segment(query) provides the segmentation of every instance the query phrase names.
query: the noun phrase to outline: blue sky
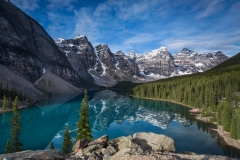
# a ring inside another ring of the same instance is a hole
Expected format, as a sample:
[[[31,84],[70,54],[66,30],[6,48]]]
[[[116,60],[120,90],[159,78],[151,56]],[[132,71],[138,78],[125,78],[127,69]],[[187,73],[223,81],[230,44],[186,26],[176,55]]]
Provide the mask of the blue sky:
[[[43,26],[53,39],[60,38],[68,39],[80,34],[87,36],[92,45],[95,46],[100,43],[108,44],[113,53],[119,50],[123,51],[127,54],[132,50],[139,54],[148,52],[154,49],[160,48],[162,46],[166,46],[173,55],[185,47],[200,53],[208,53],[213,51],[220,50],[224,53],[230,56],[234,55],[240,51],[240,0],[12,0],[10,1],[20,8],[26,13],[35,19]]]

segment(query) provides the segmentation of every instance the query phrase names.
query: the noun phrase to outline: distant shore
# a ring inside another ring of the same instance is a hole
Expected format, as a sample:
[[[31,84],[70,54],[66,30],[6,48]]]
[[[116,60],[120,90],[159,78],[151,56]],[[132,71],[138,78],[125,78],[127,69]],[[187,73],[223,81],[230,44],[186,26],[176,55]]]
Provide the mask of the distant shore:
[[[20,110],[28,108],[34,105],[36,102],[35,101],[31,103],[27,102],[19,102],[19,106],[18,104],[19,110]],[[9,108],[5,110],[2,109],[2,103],[3,103],[1,99],[0,102],[0,115],[2,113],[11,112],[12,110],[13,109],[9,109]]]
[[[219,123],[215,122],[211,122],[210,119],[212,117],[202,117],[201,114],[193,114],[197,120],[203,121],[206,122],[211,123],[217,126],[217,129],[210,129],[216,131],[220,137],[222,137],[225,143],[227,143],[227,144],[236,148],[240,149],[240,140],[238,139],[233,139],[230,137],[230,133],[223,130],[223,126],[217,124]],[[139,97],[128,94],[129,96],[137,98],[146,99],[162,101],[169,102],[182,105],[183,106],[185,106],[192,109],[193,107],[194,109],[194,107],[178,102],[174,101],[166,100],[151,98],[147,98]]]

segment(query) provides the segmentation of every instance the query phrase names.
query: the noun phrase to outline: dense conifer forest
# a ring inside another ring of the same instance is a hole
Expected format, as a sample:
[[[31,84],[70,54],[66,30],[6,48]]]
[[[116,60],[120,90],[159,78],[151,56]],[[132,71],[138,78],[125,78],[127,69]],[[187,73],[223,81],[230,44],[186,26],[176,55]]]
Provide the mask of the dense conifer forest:
[[[3,102],[2,106],[0,104],[0,108],[1,106],[2,108],[2,110],[11,109],[12,107],[12,102],[17,95],[19,100],[19,101],[23,102],[24,101],[31,103],[32,101],[32,99],[24,93],[20,92],[17,92],[16,88],[15,87],[9,88],[8,85],[5,89],[2,84],[1,82],[0,84],[0,99],[4,100],[3,101]]]
[[[209,116],[211,121],[218,122],[218,124],[222,125],[225,131],[230,131],[231,138],[240,139],[240,52],[225,62],[214,68],[208,71],[203,73],[199,73],[191,75],[170,78],[149,83],[139,85],[129,90],[129,94],[141,98],[147,98],[164,100],[178,102],[192,107],[201,108],[202,112],[201,113],[203,117]]]

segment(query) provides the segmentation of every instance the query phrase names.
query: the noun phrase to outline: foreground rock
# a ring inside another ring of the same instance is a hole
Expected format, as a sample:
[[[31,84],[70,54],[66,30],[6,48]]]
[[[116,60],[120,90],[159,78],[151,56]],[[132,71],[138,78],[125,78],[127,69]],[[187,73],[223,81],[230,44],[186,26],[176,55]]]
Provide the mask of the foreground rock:
[[[70,159],[105,160],[147,160],[168,159],[189,159],[200,160],[204,159],[229,160],[233,158],[221,156],[207,155],[199,155],[192,153],[188,152],[184,154],[174,153],[176,149],[173,139],[164,135],[159,134],[151,133],[140,132],[126,137],[122,136],[108,141],[108,137],[106,134],[98,139],[93,141],[89,143],[84,147],[80,146],[82,140],[77,141],[73,149],[74,152],[67,158]]]
[[[207,155],[198,155],[194,153],[189,152],[181,153],[174,153],[176,149],[173,139],[164,135],[159,134],[151,133],[140,132],[126,137],[122,136],[108,141],[108,135],[105,135],[95,140],[91,141],[84,139],[77,141],[73,147],[73,152],[65,157],[63,155],[60,151],[56,150],[52,150],[34,151],[25,151],[16,153],[0,155],[0,160],[13,159],[18,159],[20,160],[25,159],[29,159],[33,160],[38,159],[50,159],[59,160],[63,159],[74,160],[133,160],[157,160],[161,159],[168,160],[182,159],[195,160],[204,160],[208,159],[217,160],[232,160],[233,158],[223,156]]]
[[[4,154],[0,155],[0,160],[9,160],[18,159],[16,160],[28,159],[35,160],[39,159],[43,159],[60,160],[64,160],[65,158],[63,154],[58,150],[54,149],[50,149],[48,150],[43,150],[31,151],[31,150],[19,152],[14,153],[10,154]]]

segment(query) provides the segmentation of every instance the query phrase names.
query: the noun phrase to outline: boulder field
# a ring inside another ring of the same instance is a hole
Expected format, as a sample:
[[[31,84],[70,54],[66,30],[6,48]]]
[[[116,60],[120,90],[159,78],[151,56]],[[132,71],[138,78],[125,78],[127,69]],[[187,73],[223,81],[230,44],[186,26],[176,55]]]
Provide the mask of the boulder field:
[[[233,158],[223,156],[209,155],[202,154],[200,155],[190,152],[179,153],[175,153],[176,149],[173,139],[164,135],[160,134],[140,132],[132,135],[119,137],[108,141],[108,135],[105,135],[95,140],[91,141],[84,139],[78,140],[72,148],[73,152],[65,156],[58,150],[54,149],[44,150],[30,151],[26,151],[9,154],[4,154],[0,155],[0,160],[15,159],[20,159],[18,160],[27,159],[52,159],[59,160],[63,159],[74,160],[137,160],[157,160],[168,159],[172,160],[177,159],[188,159],[201,160],[205,159],[224,160],[232,160]]]

